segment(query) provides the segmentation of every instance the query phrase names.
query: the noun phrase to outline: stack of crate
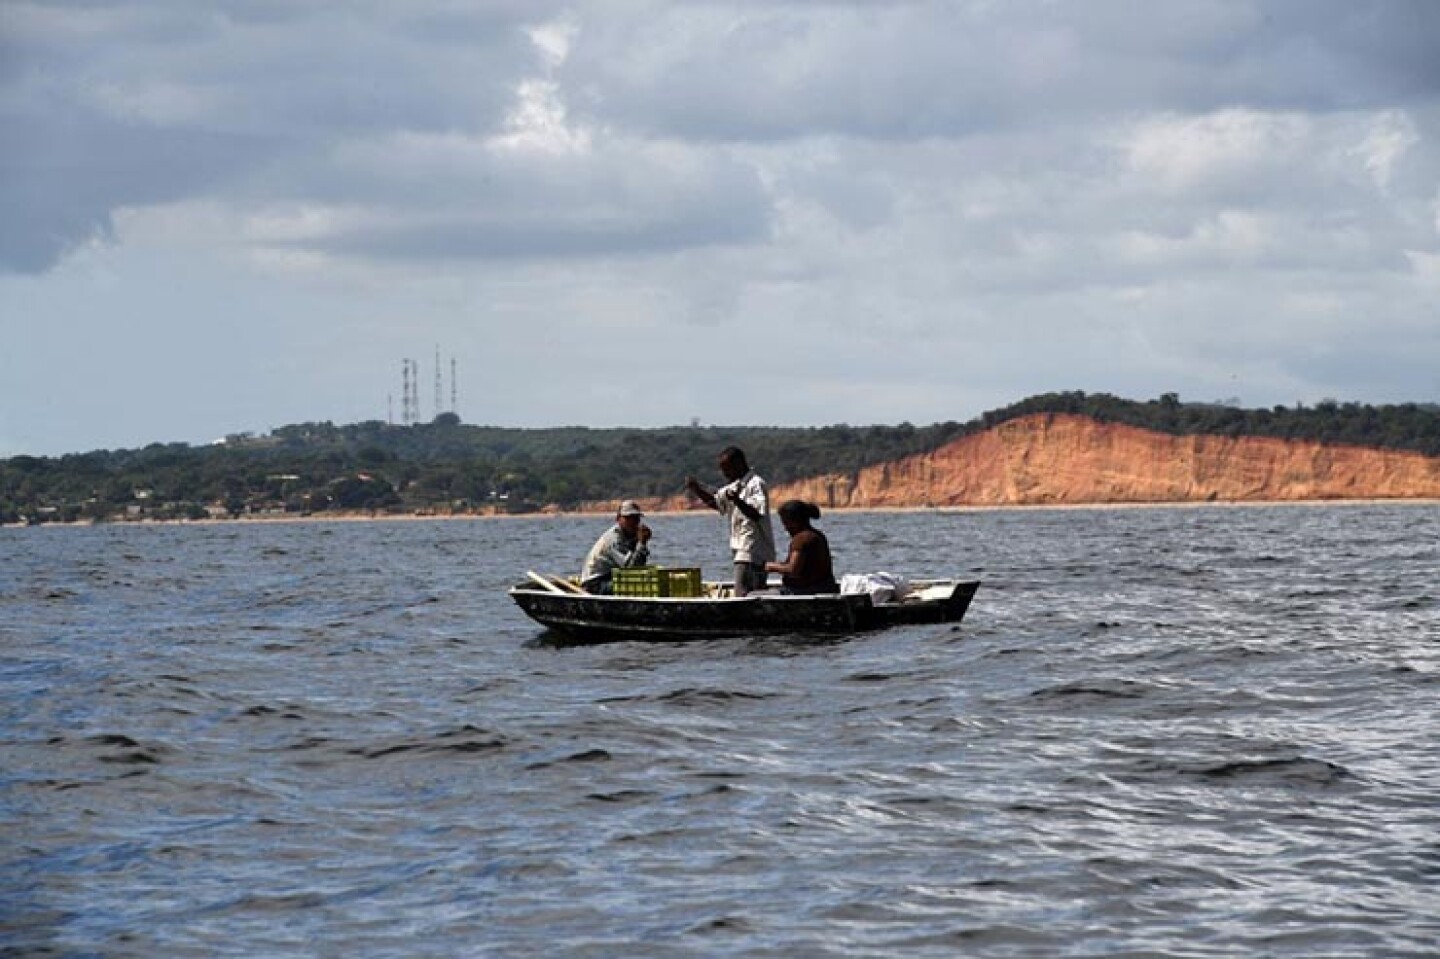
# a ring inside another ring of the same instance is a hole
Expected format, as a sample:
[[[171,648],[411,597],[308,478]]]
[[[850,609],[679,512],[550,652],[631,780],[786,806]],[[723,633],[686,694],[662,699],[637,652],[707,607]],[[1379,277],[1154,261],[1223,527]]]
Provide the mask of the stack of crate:
[[[629,597],[657,597],[686,598],[699,597],[703,595],[699,568],[668,568],[656,566],[615,569],[612,575],[613,595]]]

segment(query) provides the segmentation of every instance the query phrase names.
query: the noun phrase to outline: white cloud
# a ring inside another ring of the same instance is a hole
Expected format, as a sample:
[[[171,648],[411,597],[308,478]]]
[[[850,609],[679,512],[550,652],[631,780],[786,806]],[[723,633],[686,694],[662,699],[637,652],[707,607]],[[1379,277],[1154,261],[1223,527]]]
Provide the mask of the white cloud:
[[[1405,254],[1413,275],[1418,285],[1432,294],[1440,294],[1440,253],[1414,250],[1406,250]]]
[[[585,129],[572,127],[567,123],[567,112],[556,83],[539,80],[526,80],[518,85],[516,93],[517,103],[506,119],[506,132],[491,139],[492,148],[523,153],[560,154],[584,154],[591,150],[591,136]]]
[[[1420,139],[1414,123],[1404,111],[1388,110],[1374,117],[1363,141],[1352,152],[1359,157],[1381,191],[1388,192],[1394,168],[1407,152],[1418,143]]]
[[[569,55],[574,41],[579,31],[579,26],[573,19],[565,18],[533,26],[526,31],[532,42],[543,55],[546,67],[551,71],[563,64]]]
[[[1307,118],[1291,114],[1275,115],[1244,109],[1230,109],[1195,117],[1164,116],[1140,121],[1122,146],[1129,170],[1164,193],[1182,195],[1192,191],[1212,191],[1259,176],[1267,180],[1292,167],[1311,139],[1311,125]]]
[[[516,102],[506,117],[504,133],[491,138],[489,142],[493,149],[526,153],[555,154],[584,154],[591,150],[591,135],[587,129],[569,123],[560,85],[551,78],[555,69],[564,64],[579,28],[573,21],[564,20],[531,27],[527,33],[541,56],[546,76],[522,80],[515,87]]]

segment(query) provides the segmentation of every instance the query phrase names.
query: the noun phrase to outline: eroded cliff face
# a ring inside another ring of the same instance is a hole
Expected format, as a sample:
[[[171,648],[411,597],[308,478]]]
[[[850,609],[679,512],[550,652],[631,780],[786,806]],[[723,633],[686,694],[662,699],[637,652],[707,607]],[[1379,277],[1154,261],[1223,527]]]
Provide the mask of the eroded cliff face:
[[[989,431],[964,438],[929,453],[864,469],[857,475],[821,476],[772,488],[772,504],[799,497],[833,508],[893,508],[935,506],[1131,503],[1440,497],[1440,459],[1410,453],[1253,437],[1175,436],[1063,414],[1042,414],[1009,421]]]

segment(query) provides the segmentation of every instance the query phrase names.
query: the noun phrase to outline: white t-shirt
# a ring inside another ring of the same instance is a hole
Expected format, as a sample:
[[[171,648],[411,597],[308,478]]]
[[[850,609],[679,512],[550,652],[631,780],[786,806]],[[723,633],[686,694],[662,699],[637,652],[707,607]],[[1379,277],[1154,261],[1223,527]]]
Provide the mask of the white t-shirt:
[[[751,469],[743,476],[716,491],[716,503],[720,513],[728,519],[730,528],[730,544],[734,561],[761,564],[775,559],[776,555],[769,510],[768,491],[765,481]],[[731,490],[737,490],[740,497],[762,517],[759,523],[753,521],[737,508],[728,495]]]

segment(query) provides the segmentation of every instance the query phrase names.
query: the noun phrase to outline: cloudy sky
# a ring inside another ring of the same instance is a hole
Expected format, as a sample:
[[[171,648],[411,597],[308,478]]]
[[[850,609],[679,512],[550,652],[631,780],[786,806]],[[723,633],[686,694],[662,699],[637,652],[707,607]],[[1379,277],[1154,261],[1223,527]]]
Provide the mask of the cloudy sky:
[[[467,422],[511,426],[807,425],[963,421],[1039,392],[1074,390],[1267,406],[1334,399],[1372,403],[1440,401],[1440,4],[1431,0],[894,0],[601,0],[555,4],[545,0],[0,0],[0,457],[189,442],[303,422],[403,419],[403,361],[416,360],[421,417],[434,417],[438,352],[441,405]]]

